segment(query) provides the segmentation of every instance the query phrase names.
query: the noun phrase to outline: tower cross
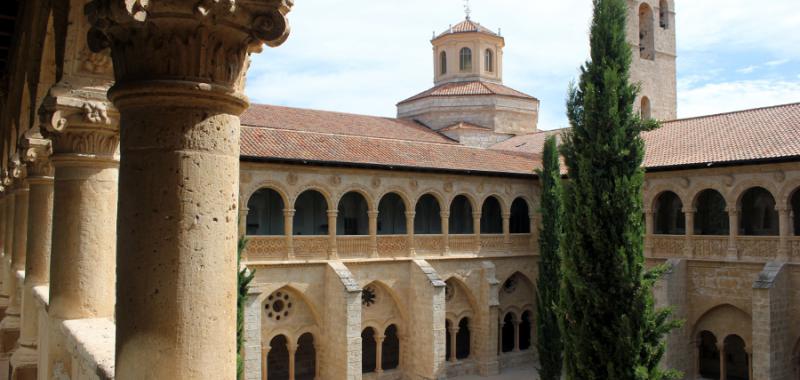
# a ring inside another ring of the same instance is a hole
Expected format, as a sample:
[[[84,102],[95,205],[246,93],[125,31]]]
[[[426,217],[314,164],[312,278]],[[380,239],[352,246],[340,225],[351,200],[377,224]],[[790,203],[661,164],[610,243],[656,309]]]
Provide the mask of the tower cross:
[[[468,20],[470,20],[471,10],[469,0],[464,0],[464,9],[467,21]]]

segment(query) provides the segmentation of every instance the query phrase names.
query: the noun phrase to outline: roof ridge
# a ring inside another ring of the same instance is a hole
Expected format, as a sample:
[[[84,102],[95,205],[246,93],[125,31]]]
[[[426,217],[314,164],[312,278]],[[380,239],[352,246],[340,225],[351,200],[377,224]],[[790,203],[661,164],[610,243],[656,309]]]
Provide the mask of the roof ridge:
[[[306,108],[277,105],[262,103],[251,103],[250,107],[266,107],[281,108],[291,110],[307,111],[327,113],[349,116],[365,117],[368,118],[385,119],[403,122],[408,122],[407,120],[384,116],[364,114],[349,112],[334,111],[315,108]]]
[[[773,109],[792,106],[800,106],[800,102],[792,102],[794,103],[789,103],[767,106],[745,109],[731,111],[712,114],[695,116],[691,117],[683,118],[678,118],[671,120],[662,121],[662,124],[674,123],[675,122],[694,120],[714,117],[730,115],[750,112],[764,110]]]

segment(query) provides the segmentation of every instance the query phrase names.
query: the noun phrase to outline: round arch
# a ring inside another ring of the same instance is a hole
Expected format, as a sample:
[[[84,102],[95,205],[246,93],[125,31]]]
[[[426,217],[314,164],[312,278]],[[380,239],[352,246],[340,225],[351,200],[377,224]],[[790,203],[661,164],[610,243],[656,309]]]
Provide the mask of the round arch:
[[[680,235],[685,234],[685,215],[683,210],[684,204],[680,197],[675,193],[671,191],[663,191],[656,196],[652,205],[654,213],[653,214],[654,233],[662,235]]]
[[[739,214],[739,228],[743,235],[756,236],[775,236],[779,235],[779,217],[776,208],[776,201],[772,192],[765,188],[761,187],[752,187],[743,192],[739,198],[739,202],[737,208],[741,210]]]
[[[357,193],[363,197],[367,204],[369,210],[375,210],[376,206],[375,199],[372,193],[366,188],[362,186],[358,185],[351,185],[338,192],[334,199],[333,198],[334,203],[338,205],[345,196],[352,193]]]
[[[276,191],[268,187],[263,187],[252,194],[247,202],[246,227],[246,235],[272,236],[283,235],[285,232],[285,220],[283,210],[287,208],[283,197]]]
[[[698,337],[701,331],[707,331],[713,334],[719,341],[730,335],[737,335],[742,338],[747,347],[752,347],[752,319],[750,315],[741,309],[730,304],[722,304],[711,308],[704,313],[697,319],[693,325],[693,336]]]
[[[531,233],[531,210],[533,209],[525,198],[521,197],[516,197],[511,204],[510,211],[509,230],[511,234],[526,233]]]
[[[289,193],[279,182],[268,180],[264,181],[256,182],[246,188],[246,190],[242,192],[242,200],[245,202],[249,202],[249,201],[255,193],[263,189],[271,189],[279,194],[284,205],[293,205],[294,201],[295,200],[290,198]],[[243,204],[246,205],[247,203]]]
[[[443,205],[440,198],[433,193],[425,193],[416,200],[414,208],[414,233],[419,235],[434,234],[442,234],[442,221],[441,214]]]
[[[706,188],[694,194],[692,207],[695,211],[694,228],[694,234],[699,235],[710,235],[723,236],[728,235],[730,231],[729,218],[727,211],[727,202],[722,194],[718,190],[711,188]]]
[[[294,205],[295,213],[293,221],[293,235],[311,235],[316,236],[327,235],[329,231],[328,219],[327,214],[330,209],[330,199],[323,193],[313,188],[301,191],[294,201]]]
[[[407,208],[407,204],[403,197],[395,192],[389,192],[382,195],[378,202],[377,231],[377,235],[402,235],[407,233],[406,212]]]
[[[483,234],[503,234],[503,213],[505,213],[505,208],[501,199],[494,195],[491,195],[484,198],[481,207],[480,232]]]
[[[361,191],[354,190],[343,194],[338,200],[336,226],[337,235],[343,236],[350,235],[369,235],[369,212],[373,209],[368,200]]]
[[[452,198],[450,204],[449,225],[448,232],[453,235],[464,234],[474,234],[473,212],[476,210],[474,199],[468,195],[460,194]]]

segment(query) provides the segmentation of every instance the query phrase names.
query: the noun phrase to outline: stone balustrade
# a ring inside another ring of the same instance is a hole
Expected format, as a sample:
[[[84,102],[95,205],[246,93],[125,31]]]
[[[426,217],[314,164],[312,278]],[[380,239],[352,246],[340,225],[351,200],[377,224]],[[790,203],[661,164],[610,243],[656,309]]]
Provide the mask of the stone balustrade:
[[[667,258],[680,257],[684,255],[684,248],[686,240],[685,236],[679,235],[654,235],[650,237],[652,244],[652,255],[661,258]]]
[[[480,238],[481,240],[481,252],[485,253],[494,252],[504,252],[506,249],[505,243],[505,239],[503,234],[482,234]]]
[[[408,239],[406,235],[382,235],[377,237],[377,248],[379,257],[383,258],[402,257],[408,255]],[[418,235],[416,239],[421,238]]]
[[[418,255],[442,255],[444,252],[444,244],[443,235],[434,234],[432,235],[415,235],[415,250]],[[451,235],[450,239],[451,245],[453,240]]]
[[[791,260],[793,261],[800,262],[800,236],[797,236],[790,238],[791,250],[790,249]]]
[[[736,236],[735,241],[735,249],[731,249],[729,236],[705,236],[695,235],[691,236],[677,235],[650,235],[648,239],[652,247],[650,256],[658,258],[687,258],[707,260],[728,260],[737,259],[758,262],[766,262],[779,259],[781,240],[779,236]],[[789,241],[789,261],[800,261],[800,237],[791,237]],[[689,248],[687,253],[687,242]]]
[[[740,258],[751,261],[765,262],[777,259],[780,240],[778,236],[739,236],[737,239],[737,247]]]

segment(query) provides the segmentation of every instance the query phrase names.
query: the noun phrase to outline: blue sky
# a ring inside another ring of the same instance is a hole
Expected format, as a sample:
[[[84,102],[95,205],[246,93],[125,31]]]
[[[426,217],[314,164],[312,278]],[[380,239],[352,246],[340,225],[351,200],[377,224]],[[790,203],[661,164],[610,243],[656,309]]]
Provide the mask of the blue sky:
[[[289,16],[293,31],[288,41],[278,49],[267,49],[254,57],[248,75],[247,94],[253,102],[394,117],[397,102],[432,86],[433,68],[430,40],[433,32],[439,33],[464,18],[462,0],[297,0]],[[678,117],[687,117],[800,101],[800,17],[795,0],[676,0],[678,47]],[[504,52],[504,84],[537,97],[541,100],[540,129],[567,127],[564,102],[567,87],[588,55],[588,27],[591,15],[591,1],[587,0],[471,0],[472,19],[494,30],[501,29],[506,41]]]

